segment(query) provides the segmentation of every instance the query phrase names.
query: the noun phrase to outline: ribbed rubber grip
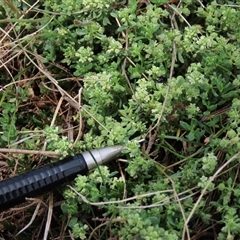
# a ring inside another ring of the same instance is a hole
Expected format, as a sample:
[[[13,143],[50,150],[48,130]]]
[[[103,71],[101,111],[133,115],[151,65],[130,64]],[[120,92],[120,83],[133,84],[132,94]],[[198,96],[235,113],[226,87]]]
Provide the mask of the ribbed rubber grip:
[[[68,157],[58,162],[44,166],[40,168],[6,180],[0,182],[0,211],[10,208],[25,201],[25,197],[33,197],[41,194],[46,191],[50,191],[55,187],[60,185],[75,178],[77,174],[85,175],[88,171],[87,165],[82,155],[79,154],[72,157]]]

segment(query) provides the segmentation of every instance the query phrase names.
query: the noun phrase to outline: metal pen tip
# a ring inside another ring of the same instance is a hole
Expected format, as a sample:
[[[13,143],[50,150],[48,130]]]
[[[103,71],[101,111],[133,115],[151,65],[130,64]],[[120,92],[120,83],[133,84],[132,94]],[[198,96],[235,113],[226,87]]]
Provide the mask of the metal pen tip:
[[[90,151],[82,153],[83,156],[88,166],[89,171],[93,169],[98,165],[106,164],[108,162],[118,157],[121,153],[124,148],[123,146],[119,145],[115,146],[112,146],[99,149],[90,150]]]
[[[112,160],[117,158],[121,153],[124,148],[125,150],[125,147],[121,145],[117,145],[115,146],[111,146],[103,148],[97,149],[95,149],[82,153],[82,157],[83,156],[88,167],[89,171],[95,168],[99,165],[102,165],[107,163]],[[145,141],[145,139],[141,139],[136,142],[140,143]]]

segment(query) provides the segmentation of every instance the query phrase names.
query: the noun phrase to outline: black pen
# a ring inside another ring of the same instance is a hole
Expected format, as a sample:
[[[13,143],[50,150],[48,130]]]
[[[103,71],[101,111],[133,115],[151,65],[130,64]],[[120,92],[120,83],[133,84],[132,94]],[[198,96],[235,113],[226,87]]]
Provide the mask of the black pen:
[[[99,149],[96,149],[81,153],[74,156],[67,157],[60,161],[42,167],[6,180],[0,182],[0,212],[16,205],[24,202],[26,197],[32,197],[37,196],[47,191],[50,191],[66,182],[73,180],[78,174],[85,175],[91,170],[95,168],[99,165],[104,164],[118,157],[121,153],[124,147],[122,146],[112,146]]]

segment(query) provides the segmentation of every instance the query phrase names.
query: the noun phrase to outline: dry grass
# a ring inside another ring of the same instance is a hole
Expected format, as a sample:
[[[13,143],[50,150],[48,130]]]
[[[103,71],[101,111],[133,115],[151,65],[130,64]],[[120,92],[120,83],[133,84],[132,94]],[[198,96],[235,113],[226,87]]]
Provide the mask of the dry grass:
[[[6,20],[2,19],[0,21],[5,23],[5,27],[0,29],[0,63],[1,77],[6,76],[4,81],[2,80],[0,87],[0,91],[7,94],[8,88],[12,88],[11,92],[16,98],[16,105],[18,109],[18,114],[23,114],[31,112],[35,117],[41,116],[41,111],[46,109],[50,112],[54,112],[51,119],[45,119],[44,124],[53,126],[56,122],[57,117],[61,117],[61,126],[63,130],[63,134],[67,136],[69,140],[77,141],[83,137],[83,124],[81,114],[81,86],[75,77],[61,65],[53,64],[46,66],[42,63],[43,58],[31,50],[37,36],[44,28],[48,24],[53,20],[54,16],[50,19],[46,25],[40,29],[28,31],[24,29],[20,30],[18,28],[19,22],[28,20],[28,14],[33,13],[33,9],[39,1],[37,1],[26,10],[22,12],[14,6],[14,3],[10,1],[5,1],[3,5],[9,15]],[[11,209],[0,214],[0,227],[2,239],[18,239],[17,235],[24,232],[33,239],[40,239],[42,235],[46,239],[65,239],[66,235],[70,235],[66,231],[66,222],[60,221],[57,215],[58,210],[53,213],[53,208],[61,204],[61,200],[54,202],[52,193],[42,199],[28,199],[27,203]],[[34,150],[24,149],[24,142],[32,138],[39,137],[42,133],[35,129],[34,125],[29,124],[26,131],[19,131],[19,135],[29,135],[30,137],[24,138],[0,149],[0,172],[2,180],[14,175],[18,170],[20,160],[32,156],[38,166],[43,165],[42,160],[43,156],[56,157],[60,155],[54,152],[45,150],[47,143],[42,139],[40,150]],[[18,104],[17,97],[20,88],[27,92],[28,100],[24,103]],[[66,91],[58,85],[58,81],[70,82],[71,87]],[[5,160],[15,161],[14,171],[10,169]],[[58,75],[50,73],[47,68],[55,68],[59,73]],[[42,86],[48,90],[47,95],[38,91]],[[7,223],[12,225],[13,231],[6,231],[5,228]],[[78,113],[79,117],[78,121],[73,121],[72,116]],[[11,9],[16,15],[16,19],[11,21],[12,17]],[[37,13],[31,19],[32,21],[38,17]],[[55,198],[61,198],[57,192]],[[79,93],[75,91],[76,88],[80,89]],[[26,39],[30,39],[26,45],[25,41]],[[58,76],[65,76],[62,79]],[[56,81],[55,77],[59,78]]]

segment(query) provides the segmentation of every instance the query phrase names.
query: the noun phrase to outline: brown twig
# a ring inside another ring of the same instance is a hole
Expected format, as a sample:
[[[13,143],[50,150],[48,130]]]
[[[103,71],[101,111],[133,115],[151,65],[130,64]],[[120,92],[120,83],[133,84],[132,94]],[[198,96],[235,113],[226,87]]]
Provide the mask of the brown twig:
[[[82,114],[82,110],[79,110],[79,123],[78,134],[73,144],[74,147],[77,142],[78,141],[82,138],[83,134],[83,125]],[[83,88],[81,87],[79,90],[78,97],[78,101],[80,106],[82,106],[82,98],[81,100]]]
[[[0,153],[4,153],[17,154],[30,154],[39,155],[37,154],[51,157],[58,157],[61,155],[53,151],[49,151],[33,150],[16,149],[0,148]]]
[[[153,144],[154,144],[157,137],[157,135],[160,129],[160,127],[158,127],[153,133],[152,128],[152,126],[150,126],[150,130],[148,131],[149,133],[149,139],[146,150],[145,149],[145,153],[149,155],[150,152],[152,148]]]
[[[48,212],[46,226],[45,224],[45,228],[43,240],[47,240],[48,235],[50,227],[53,214],[53,194],[51,191],[49,198]]]

